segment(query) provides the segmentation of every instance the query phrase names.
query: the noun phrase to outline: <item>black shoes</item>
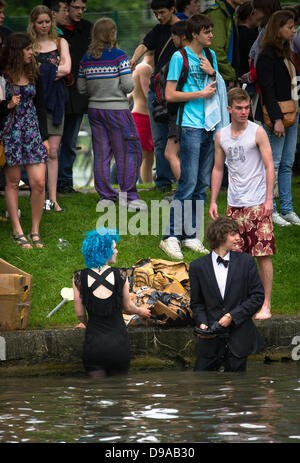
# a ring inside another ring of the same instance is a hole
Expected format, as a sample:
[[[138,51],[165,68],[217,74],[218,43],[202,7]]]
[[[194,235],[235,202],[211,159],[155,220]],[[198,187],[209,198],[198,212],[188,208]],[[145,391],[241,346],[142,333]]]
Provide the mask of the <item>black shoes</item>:
[[[60,193],[64,194],[75,193],[80,193],[80,192],[75,190],[71,185],[66,184],[66,185],[57,186],[57,192]]]
[[[199,327],[195,327],[194,330],[194,334],[202,338],[210,338],[218,336],[226,337],[229,333],[228,332],[228,328],[221,325],[216,321],[211,325],[212,326],[206,329],[202,329]]]

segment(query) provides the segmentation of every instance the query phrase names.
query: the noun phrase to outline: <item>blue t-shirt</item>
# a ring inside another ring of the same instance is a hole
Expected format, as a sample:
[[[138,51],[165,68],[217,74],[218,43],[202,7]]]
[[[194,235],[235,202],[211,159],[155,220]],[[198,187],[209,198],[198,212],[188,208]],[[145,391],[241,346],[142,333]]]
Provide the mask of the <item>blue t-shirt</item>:
[[[186,82],[182,89],[183,92],[189,92],[200,91],[204,89],[207,74],[200,68],[200,60],[194,52],[187,46],[185,49],[186,50],[189,64],[189,68],[188,77]],[[197,128],[205,128],[204,98],[200,98],[185,102],[182,122],[182,126]],[[167,80],[173,81],[177,81],[179,80],[183,64],[183,59],[181,53],[178,51],[173,54],[170,62]],[[216,71],[218,71],[216,56],[213,50],[210,50],[213,57],[213,66]],[[207,57],[204,50],[203,51],[203,55],[206,59]]]

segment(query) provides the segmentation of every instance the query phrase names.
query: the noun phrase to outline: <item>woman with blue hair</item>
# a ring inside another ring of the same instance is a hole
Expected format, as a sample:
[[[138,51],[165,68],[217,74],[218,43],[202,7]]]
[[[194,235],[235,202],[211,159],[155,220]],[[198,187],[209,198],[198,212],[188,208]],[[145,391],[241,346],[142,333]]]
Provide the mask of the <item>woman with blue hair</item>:
[[[86,331],[83,349],[83,364],[89,376],[95,378],[102,378],[113,375],[127,373],[130,365],[130,348],[128,336],[122,313],[136,314],[144,318],[150,317],[152,311],[143,307],[137,307],[131,300],[129,290],[129,284],[125,270],[116,267],[112,267],[108,264],[115,264],[118,252],[116,246],[120,238],[117,232],[113,230],[103,228],[88,232],[82,246],[82,251],[87,268],[75,272],[73,280],[74,302],[77,317],[86,327]]]

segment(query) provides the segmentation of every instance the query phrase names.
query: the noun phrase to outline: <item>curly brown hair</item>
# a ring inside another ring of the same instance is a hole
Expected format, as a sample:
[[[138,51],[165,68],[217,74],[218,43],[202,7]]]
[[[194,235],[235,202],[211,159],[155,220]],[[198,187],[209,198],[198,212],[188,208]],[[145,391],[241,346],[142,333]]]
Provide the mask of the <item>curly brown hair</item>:
[[[233,232],[235,233],[239,233],[239,227],[237,223],[232,219],[228,217],[218,217],[215,221],[211,222],[207,229],[206,236],[207,242],[211,250],[217,249],[221,245],[225,243],[228,234]]]
[[[39,74],[38,67],[33,57],[31,64],[25,64],[23,50],[33,44],[28,33],[17,32],[9,35],[1,54],[0,63],[0,67],[8,81],[12,83],[17,82],[24,73],[31,84],[34,84]]]

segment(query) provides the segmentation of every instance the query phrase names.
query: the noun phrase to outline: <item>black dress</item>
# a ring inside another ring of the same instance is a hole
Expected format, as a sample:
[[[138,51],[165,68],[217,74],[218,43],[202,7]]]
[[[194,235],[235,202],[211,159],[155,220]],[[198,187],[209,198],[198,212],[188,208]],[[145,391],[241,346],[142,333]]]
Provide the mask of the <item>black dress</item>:
[[[130,348],[128,335],[122,314],[122,291],[127,277],[125,272],[118,268],[109,268],[100,275],[91,269],[88,268],[74,272],[74,282],[80,293],[81,299],[83,304],[86,308],[88,314],[88,318],[83,349],[83,362],[84,366],[87,371],[103,370],[110,371],[117,370],[128,371],[130,364]],[[103,299],[98,297],[93,294],[100,284],[109,289],[112,293],[108,298]],[[108,275],[113,272],[114,276],[114,285],[107,280]],[[94,280],[90,287],[88,285],[88,278],[89,274]]]

